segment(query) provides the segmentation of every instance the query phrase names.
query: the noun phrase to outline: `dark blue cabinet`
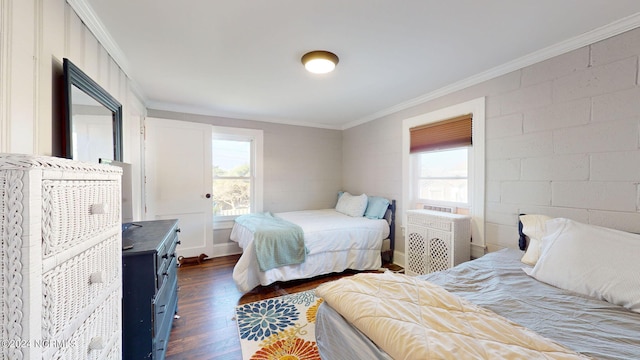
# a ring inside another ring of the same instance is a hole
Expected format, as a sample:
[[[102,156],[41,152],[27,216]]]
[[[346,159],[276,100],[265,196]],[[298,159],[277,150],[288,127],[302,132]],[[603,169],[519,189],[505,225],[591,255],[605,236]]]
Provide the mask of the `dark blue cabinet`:
[[[177,220],[137,221],[123,233],[123,243],[134,247],[123,251],[123,360],[153,359],[155,360],[164,359],[174,316],[177,311],[177,263],[176,248],[179,243],[178,236],[179,229]]]

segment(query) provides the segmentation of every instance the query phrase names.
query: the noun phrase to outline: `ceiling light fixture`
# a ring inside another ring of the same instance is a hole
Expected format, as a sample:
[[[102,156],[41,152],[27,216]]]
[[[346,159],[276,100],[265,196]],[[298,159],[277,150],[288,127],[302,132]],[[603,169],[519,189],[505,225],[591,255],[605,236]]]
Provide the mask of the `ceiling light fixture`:
[[[333,71],[335,67],[339,61],[339,58],[334,54],[330,52],[322,50],[312,51],[307,53],[302,56],[301,60],[307,71],[318,74],[322,74],[327,73]]]

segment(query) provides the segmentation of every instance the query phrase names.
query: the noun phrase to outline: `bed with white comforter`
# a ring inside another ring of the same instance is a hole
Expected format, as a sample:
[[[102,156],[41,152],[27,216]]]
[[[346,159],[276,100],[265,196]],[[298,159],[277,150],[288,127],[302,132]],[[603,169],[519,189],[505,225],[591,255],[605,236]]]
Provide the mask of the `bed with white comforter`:
[[[268,285],[278,281],[285,281],[302,279],[335,272],[341,272],[348,269],[359,270],[369,270],[381,268],[381,252],[383,240],[389,238],[390,232],[390,222],[386,219],[372,219],[362,216],[350,216],[332,209],[323,209],[278,213],[274,215],[302,227],[304,234],[304,242],[307,249],[306,260],[300,264],[282,266],[264,271],[260,271],[256,258],[254,242],[254,234],[246,228],[236,223],[232,229],[231,240],[236,241],[244,251],[233,271],[233,278],[239,290],[244,293],[249,291],[259,285]]]

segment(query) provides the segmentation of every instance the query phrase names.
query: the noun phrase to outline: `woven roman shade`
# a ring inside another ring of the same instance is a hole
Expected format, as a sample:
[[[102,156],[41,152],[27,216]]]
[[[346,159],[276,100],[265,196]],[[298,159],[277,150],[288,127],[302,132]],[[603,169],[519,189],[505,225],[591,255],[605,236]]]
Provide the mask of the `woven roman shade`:
[[[472,146],[472,114],[468,114],[412,128],[410,128],[410,153],[439,150],[468,146]]]

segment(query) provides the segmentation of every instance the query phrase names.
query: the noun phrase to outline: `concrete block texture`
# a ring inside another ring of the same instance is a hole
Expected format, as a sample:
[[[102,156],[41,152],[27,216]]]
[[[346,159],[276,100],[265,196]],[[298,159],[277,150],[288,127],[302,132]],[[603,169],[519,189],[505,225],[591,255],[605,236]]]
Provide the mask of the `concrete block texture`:
[[[521,158],[551,155],[553,152],[553,132],[540,132],[536,133],[526,134],[493,140],[486,143],[486,160],[512,158]]]
[[[551,182],[545,181],[510,181],[501,183],[501,201],[504,203],[522,204],[543,205],[551,205]]]
[[[590,62],[590,54],[589,47],[583,47],[567,53],[557,56],[530,66],[523,69],[521,82],[523,86],[527,86],[538,83],[552,80],[587,68]]]
[[[551,156],[522,159],[521,165],[522,169],[521,179],[526,181],[563,180],[572,180],[583,181],[589,179],[589,156],[585,154],[573,154],[569,155],[555,155]]]
[[[595,66],[612,62],[617,60],[640,55],[640,28],[636,28],[614,37],[596,43],[591,45],[591,64]]]
[[[523,133],[523,117],[522,113],[515,113],[509,115],[492,117],[487,119],[485,125],[486,131],[485,135],[487,139],[519,135]]]
[[[632,88],[636,85],[637,69],[637,57],[633,57],[599,66],[591,67],[585,70],[576,72],[553,81],[553,97],[554,103],[564,102],[586,97],[595,96]]]
[[[521,159],[495,159],[491,160],[486,160],[486,174],[487,178],[494,180],[519,180],[521,172]]]
[[[599,153],[590,155],[591,160],[590,169],[590,180],[595,181],[628,181],[640,183],[640,151],[627,151],[625,152],[613,152]]]
[[[505,115],[524,111],[524,110],[542,107],[551,105],[552,101],[552,82],[547,82],[521,88],[498,96],[500,114]]]
[[[564,128],[574,126],[581,125],[589,123],[591,115],[591,102],[589,98],[585,98],[577,100],[555,104],[545,107],[533,109],[524,112],[523,128],[525,133]]]
[[[585,181],[581,182],[569,181],[554,181],[552,184],[552,206],[567,207],[582,209],[634,212],[637,210],[637,185],[632,182],[605,182]]]
[[[640,87],[635,87],[630,89],[602,95],[592,98],[591,122],[600,122],[620,120],[640,116]]]
[[[636,120],[622,121],[600,123],[594,123],[582,126],[575,127],[557,130],[553,132],[554,153],[559,154],[578,154],[617,151],[638,150],[639,128],[637,119]]]

